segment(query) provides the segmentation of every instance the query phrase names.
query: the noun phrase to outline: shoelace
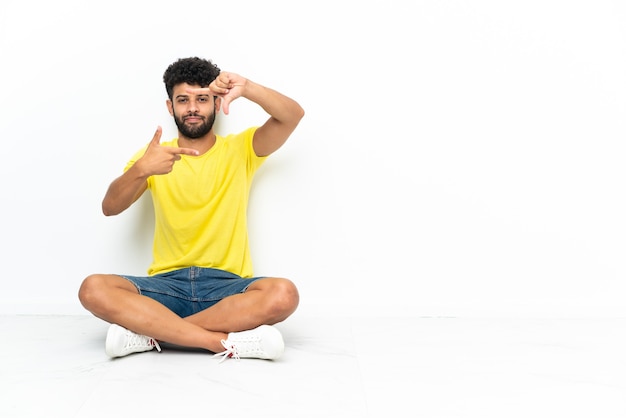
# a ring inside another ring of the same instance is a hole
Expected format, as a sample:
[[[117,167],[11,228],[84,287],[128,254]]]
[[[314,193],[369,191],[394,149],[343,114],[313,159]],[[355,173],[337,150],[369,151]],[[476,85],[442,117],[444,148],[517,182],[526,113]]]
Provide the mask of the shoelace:
[[[260,344],[261,340],[258,336],[249,336],[245,338],[239,338],[234,342],[230,342],[226,340],[221,340],[221,344],[226,349],[222,353],[215,353],[213,357],[222,357],[219,363],[223,362],[226,358],[233,358],[240,361],[240,352],[245,356],[254,355],[259,355],[264,354]]]
[[[134,333],[135,332],[127,331],[127,342],[126,347],[129,348],[138,347],[142,348],[147,345],[151,346],[156,347],[158,352],[162,352],[160,346],[156,340],[150,337],[145,336]]]
[[[221,344],[225,349],[225,351],[218,353],[214,354],[213,357],[222,357],[220,361],[218,362],[220,363],[224,361],[228,358],[233,358],[237,360],[241,360],[240,359],[237,348],[233,343],[229,346],[227,341],[225,340],[221,340]]]

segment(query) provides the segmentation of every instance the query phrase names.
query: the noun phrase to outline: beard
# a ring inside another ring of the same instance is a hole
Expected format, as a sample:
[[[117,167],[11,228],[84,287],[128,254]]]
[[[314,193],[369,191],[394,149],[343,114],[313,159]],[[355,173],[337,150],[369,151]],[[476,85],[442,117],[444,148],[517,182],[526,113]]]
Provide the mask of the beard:
[[[196,139],[200,138],[204,136],[210,132],[214,124],[215,120],[215,111],[207,117],[201,116],[197,114],[192,115],[196,117],[200,116],[204,122],[200,124],[191,126],[184,123],[184,118],[179,118],[174,112],[174,119],[177,127],[181,135],[187,138],[192,139]]]

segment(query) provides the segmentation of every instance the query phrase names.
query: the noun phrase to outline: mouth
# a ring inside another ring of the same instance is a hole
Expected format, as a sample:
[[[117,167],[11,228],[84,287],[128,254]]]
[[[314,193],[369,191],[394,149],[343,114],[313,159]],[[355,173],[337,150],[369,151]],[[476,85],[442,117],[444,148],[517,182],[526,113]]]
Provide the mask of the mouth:
[[[201,116],[195,115],[190,115],[192,116],[187,116],[183,118],[183,120],[184,122],[192,124],[196,123],[200,123],[204,120],[203,119]]]

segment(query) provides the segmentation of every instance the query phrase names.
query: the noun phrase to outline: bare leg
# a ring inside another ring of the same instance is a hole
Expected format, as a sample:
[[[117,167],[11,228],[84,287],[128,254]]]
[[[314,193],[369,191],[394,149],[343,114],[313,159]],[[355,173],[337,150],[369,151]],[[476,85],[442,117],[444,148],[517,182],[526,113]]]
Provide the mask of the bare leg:
[[[299,295],[296,287],[290,280],[279,278],[265,278],[253,282],[244,293],[233,295],[222,300],[210,308],[185,318],[186,320],[207,330],[218,331],[226,333],[251,329],[263,324],[273,325],[284,320],[295,311],[299,302]]]
[[[246,292],[226,298],[207,310],[183,319],[158,302],[139,294],[134,285],[122,277],[114,275],[91,275],[85,279],[79,291],[79,298],[84,307],[98,317],[108,322],[118,324],[134,332],[167,342],[182,346],[203,348],[215,352],[222,351],[221,340],[226,338],[228,332],[251,329],[262,324],[271,324],[282,321],[296,309],[298,302],[298,294],[294,285],[286,279],[262,279],[251,284]]]

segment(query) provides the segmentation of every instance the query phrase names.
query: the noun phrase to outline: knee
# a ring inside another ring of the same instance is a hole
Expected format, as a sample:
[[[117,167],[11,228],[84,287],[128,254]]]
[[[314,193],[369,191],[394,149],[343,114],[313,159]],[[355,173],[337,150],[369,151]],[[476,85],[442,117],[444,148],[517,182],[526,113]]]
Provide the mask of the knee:
[[[283,320],[295,311],[299,303],[299,293],[297,288],[293,282],[287,279],[276,279],[272,285],[271,293],[272,297],[272,311],[279,321]]]
[[[83,280],[78,292],[78,297],[81,303],[86,309],[91,310],[97,303],[101,299],[99,295],[103,288],[104,284],[104,277],[101,275],[95,274],[89,276]]]

